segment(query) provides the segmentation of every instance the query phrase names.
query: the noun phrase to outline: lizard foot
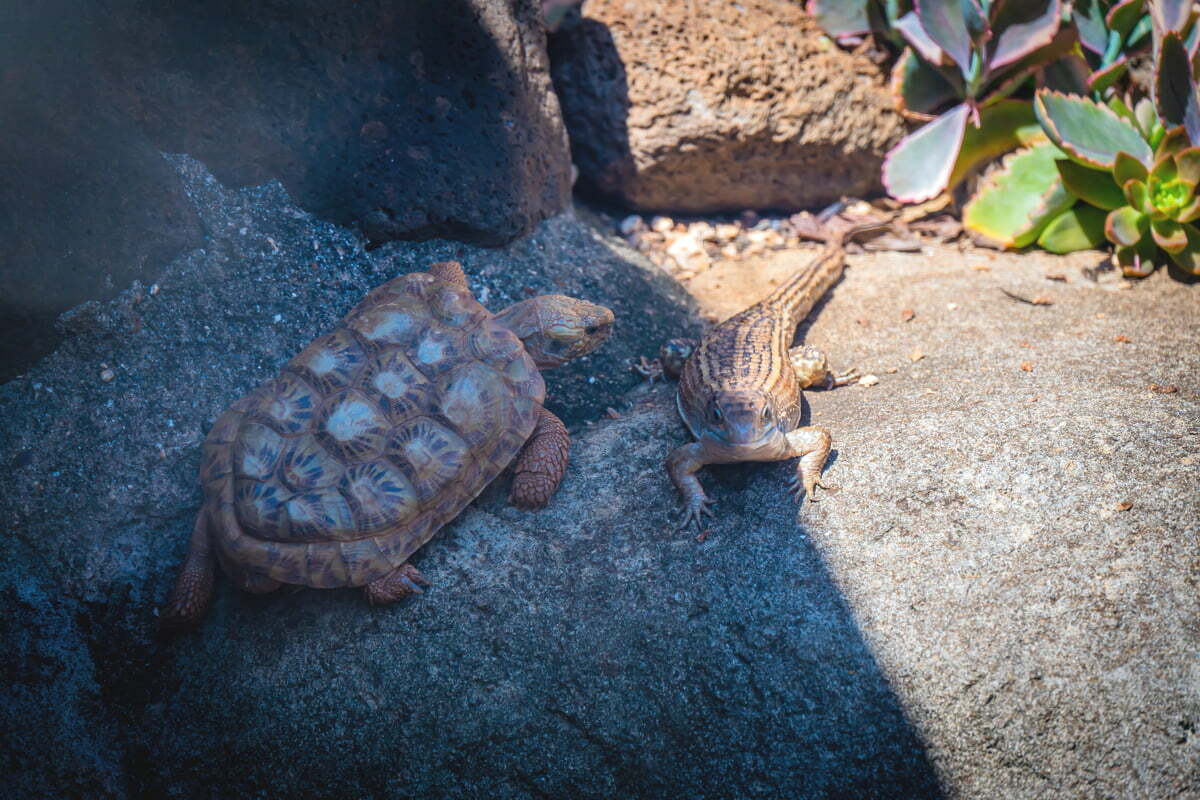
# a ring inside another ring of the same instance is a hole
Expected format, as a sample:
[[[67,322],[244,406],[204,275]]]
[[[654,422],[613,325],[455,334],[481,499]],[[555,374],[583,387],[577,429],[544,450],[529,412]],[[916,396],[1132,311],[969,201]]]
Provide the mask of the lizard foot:
[[[834,487],[825,484],[818,479],[811,482],[811,484],[807,484],[800,474],[799,468],[796,475],[787,483],[787,488],[795,501],[801,503],[806,496],[810,503],[814,503],[818,501],[816,494],[816,489],[820,488],[828,491]]]
[[[679,530],[685,530],[694,522],[698,531],[704,528],[703,516],[715,517],[715,513],[710,506],[716,505],[717,501],[710,499],[704,493],[691,498],[679,522]]]

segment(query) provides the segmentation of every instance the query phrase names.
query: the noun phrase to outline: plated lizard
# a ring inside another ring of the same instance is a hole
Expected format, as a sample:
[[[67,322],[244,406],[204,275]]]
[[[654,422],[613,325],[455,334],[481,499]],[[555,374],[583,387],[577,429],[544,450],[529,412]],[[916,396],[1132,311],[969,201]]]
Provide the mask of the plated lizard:
[[[682,527],[694,522],[701,528],[703,514],[712,515],[712,504],[695,473],[707,464],[800,459],[789,488],[798,499],[804,494],[813,502],[816,488],[821,486],[820,475],[833,443],[828,430],[818,426],[801,426],[801,390],[821,381],[838,382],[828,371],[824,356],[813,347],[790,347],[796,328],[821,297],[839,280],[844,270],[845,242],[860,233],[887,227],[890,219],[861,224],[832,235],[819,257],[760,302],[715,327],[701,341],[682,366],[676,407],[696,441],[674,448],[667,460],[667,471],[685,501]]]

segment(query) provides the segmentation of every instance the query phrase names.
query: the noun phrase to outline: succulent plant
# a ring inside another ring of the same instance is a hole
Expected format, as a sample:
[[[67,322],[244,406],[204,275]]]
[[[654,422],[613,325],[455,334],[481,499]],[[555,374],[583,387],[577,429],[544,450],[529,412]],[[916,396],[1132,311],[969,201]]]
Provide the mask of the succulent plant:
[[[1088,91],[1101,92],[1118,82],[1128,72],[1128,58],[1151,43],[1152,20],[1143,0],[1075,0],[1071,12],[1072,21],[1076,28],[1083,56],[1089,72],[1084,85]]]
[[[895,22],[910,9],[911,3],[907,0],[808,0],[807,11],[829,35],[838,40],[851,40],[873,32],[900,46],[902,41],[894,27]]]
[[[906,202],[921,202],[950,186],[972,166],[1021,143],[1011,132],[1017,125],[993,135],[985,123],[986,110],[1009,97],[1047,64],[1066,53],[1076,40],[1072,26],[1061,26],[1063,0],[915,0],[914,10],[899,17],[894,24],[909,44],[893,68],[893,91],[902,110],[908,117],[931,121],[905,138],[889,153],[883,168],[883,181],[891,196]],[[965,149],[969,122],[984,133],[974,138],[980,147]],[[1025,104],[1026,121],[1032,122],[1032,115]]]
[[[1042,90],[1037,95],[1034,107],[1045,132],[1066,157],[1055,164],[1064,189],[1087,205],[1105,212],[1103,236],[1115,246],[1118,261],[1128,276],[1145,276],[1168,258],[1190,273],[1200,274],[1200,231],[1194,223],[1200,219],[1200,147],[1190,146],[1186,127],[1164,128],[1148,98],[1129,108],[1125,102],[1114,98],[1107,106],[1085,98]],[[1047,248],[1061,252],[1094,245],[1096,211],[1082,211],[1083,206],[1074,209],[1075,224],[1055,214],[1044,220],[1043,229],[1054,231]]]

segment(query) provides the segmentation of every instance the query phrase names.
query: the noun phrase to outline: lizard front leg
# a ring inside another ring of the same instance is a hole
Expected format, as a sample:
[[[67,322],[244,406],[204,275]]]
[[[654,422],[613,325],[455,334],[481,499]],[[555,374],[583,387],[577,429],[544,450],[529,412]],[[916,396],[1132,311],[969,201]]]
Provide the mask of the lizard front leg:
[[[703,515],[715,516],[710,506],[716,504],[705,493],[695,473],[706,464],[704,449],[701,444],[695,442],[674,448],[667,460],[668,472],[673,483],[684,500],[685,510],[680,522],[681,530],[694,522],[698,529],[703,529]]]
[[[830,369],[827,356],[818,348],[808,345],[800,345],[789,350],[789,358],[801,389],[812,387],[830,389],[851,383],[859,377],[856,368],[843,373],[835,373]]]
[[[821,472],[832,446],[832,437],[826,429],[816,426],[808,426],[796,429],[784,435],[790,447],[789,457],[799,457],[795,475],[789,483],[789,489],[799,501],[805,494],[810,502],[816,502],[815,492],[817,488],[829,488],[820,482]]]

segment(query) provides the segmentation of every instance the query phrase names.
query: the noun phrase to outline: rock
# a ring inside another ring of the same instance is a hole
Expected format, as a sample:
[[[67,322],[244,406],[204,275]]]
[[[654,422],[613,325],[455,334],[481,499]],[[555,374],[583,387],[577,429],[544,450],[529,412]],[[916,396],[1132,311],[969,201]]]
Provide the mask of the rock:
[[[569,200],[571,167],[565,132],[550,78],[537,0],[451,0],[435,3],[334,3],[297,0],[265,5],[220,0],[182,5],[113,0],[54,0],[14,8],[4,17],[8,44],[0,56],[5,127],[0,139],[0,227],[7,249],[0,278],[0,381],[19,372],[58,342],[50,323],[59,312],[89,299],[106,299],[138,277],[149,284],[168,261],[204,242],[194,210],[159,152],[186,152],[201,160],[228,186],[248,186],[278,178],[300,206],[338,224],[358,226],[372,241],[440,236],[496,246],[530,232],[539,221],[562,210]]]
[[[867,59],[836,50],[796,2],[765,0],[706,4],[702,12],[683,0],[648,2],[641,0],[590,0],[581,23],[554,35],[551,46],[553,73],[582,181],[637,208],[691,212],[820,206],[844,196],[880,193],[880,170],[884,154],[906,131],[889,95],[882,71]]]
[[[1198,355],[1195,288],[1157,276],[1119,293],[1083,279],[1055,286],[1057,304],[1047,309],[1000,300],[999,288],[1035,295],[1047,270],[1076,272],[1080,260],[998,253],[993,273],[979,274],[957,248],[932,246],[928,255],[858,255],[807,334],[840,365],[904,368],[876,389],[809,393],[808,419],[833,431],[836,451],[825,480],[839,489],[798,510],[786,494],[788,463],[707,467],[701,480],[721,505],[706,536],[674,530],[678,502],[662,468],[665,453],[686,439],[669,386],[641,387],[625,362],[673,336],[693,334],[680,296],[616,238],[601,238],[570,215],[547,220],[528,238],[494,251],[451,242],[392,243],[366,253],[352,233],[298,210],[278,184],[226,192],[192,160],[174,158],[214,240],[170,264],[155,296],[123,293],[90,315],[96,322],[0,393],[0,736],[7,792],[15,797],[216,797],[271,796],[503,798],[572,797],[1180,797],[1195,793],[1196,631]],[[357,591],[286,591],[251,597],[218,580],[215,606],[199,632],[164,642],[152,638],[153,609],[167,591],[198,505],[199,438],[221,409],[348,310],[372,286],[403,270],[457,256],[490,307],[551,287],[618,306],[618,333],[589,362],[547,374],[553,407],[569,418],[574,437],[569,473],[549,509],[529,514],[508,507],[504,477],[416,556],[433,587],[412,602],[372,610]],[[119,327],[132,306],[144,319],[140,330]],[[111,384],[95,379],[101,362],[119,374]],[[932,356],[913,365],[904,356],[916,346]],[[1179,387],[1169,395],[1148,390],[1148,382]],[[1013,370],[1035,356],[1037,372]]]

